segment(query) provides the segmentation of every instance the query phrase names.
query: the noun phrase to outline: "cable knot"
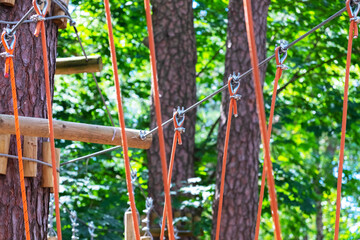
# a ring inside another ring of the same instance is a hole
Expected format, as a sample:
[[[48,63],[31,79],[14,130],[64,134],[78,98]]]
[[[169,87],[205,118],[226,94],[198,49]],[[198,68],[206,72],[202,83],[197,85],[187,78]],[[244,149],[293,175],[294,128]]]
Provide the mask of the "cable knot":
[[[235,72],[234,74],[229,76],[228,81],[228,86],[230,97],[230,107],[229,111],[233,111],[234,116],[236,117],[238,116],[237,105],[237,101],[241,99],[242,96],[239,94],[238,93],[240,86],[241,79],[240,78],[240,74],[239,72],[236,76]]]
[[[348,12],[350,19],[351,24],[353,28],[353,38],[357,38],[358,36],[358,23],[360,23],[360,19],[358,16],[360,9],[360,1],[356,0],[347,0],[346,3],[347,12]]]
[[[14,52],[16,43],[16,36],[14,35],[13,34],[10,38],[7,34],[9,29],[4,29],[4,30],[1,36],[1,40],[5,50],[5,52],[0,54],[3,57],[5,57],[5,70],[4,74],[5,78],[9,78],[10,66],[14,64],[13,63]],[[9,45],[9,41],[11,41],[10,43]]]
[[[184,107],[180,108],[179,105],[176,111],[174,108],[173,118],[175,135],[174,137],[177,138],[179,146],[180,145],[182,145],[182,142],[181,133],[185,133],[185,129],[183,126],[185,119]]]
[[[45,20],[45,17],[50,5],[49,4],[48,0],[43,0],[45,1],[41,2],[38,0],[33,0],[33,4],[35,11],[37,15],[36,17],[32,16],[31,20],[35,21],[36,19],[37,25],[34,34],[37,38],[39,36],[41,27]],[[42,9],[41,10],[41,5],[44,4]]]

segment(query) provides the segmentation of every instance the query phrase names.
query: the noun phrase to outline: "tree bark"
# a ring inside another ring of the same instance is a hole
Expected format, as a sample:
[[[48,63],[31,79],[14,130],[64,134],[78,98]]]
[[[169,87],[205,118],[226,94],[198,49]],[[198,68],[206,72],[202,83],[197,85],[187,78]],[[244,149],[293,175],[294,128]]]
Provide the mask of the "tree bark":
[[[232,119],[232,125],[230,134],[224,193],[224,198],[221,223],[220,239],[235,239],[244,240],[253,239],[255,231],[258,197],[258,180],[260,136],[257,109],[253,81],[251,77],[242,80],[239,92],[243,97],[238,103],[238,117]],[[229,4],[227,45],[224,83],[227,83],[229,75],[233,73],[243,73],[252,67],[251,66],[244,16],[243,4],[241,0],[230,0]],[[217,149],[218,147],[218,160],[215,199],[213,205],[213,236],[215,236],[219,198],[219,192],[221,177],[223,152],[229,106],[229,92],[225,91],[222,97],[221,118],[219,127]],[[257,0],[252,0],[252,6],[254,22],[254,26],[259,62],[266,58],[266,32],[267,16],[269,1]],[[266,66],[260,70],[263,83]]]
[[[190,107],[196,100],[196,72],[195,67],[197,59],[195,34],[194,30],[192,0],[152,0],[153,19],[158,73],[159,88],[161,101],[162,117],[164,121],[173,116],[173,109],[179,106]],[[186,132],[182,134],[183,145],[177,147],[172,179],[172,184],[175,184],[176,190],[180,187],[183,181],[194,176],[193,164],[194,160],[195,131],[196,111],[194,110],[186,114],[184,125]],[[155,209],[162,214],[162,206],[164,202],[162,176],[158,137],[154,135],[152,148],[148,151],[149,185],[149,194],[154,200]],[[167,159],[169,161],[174,131],[173,123],[164,130]],[[156,127],[156,120],[153,103],[152,105],[151,114],[151,128]]]
[[[14,62],[19,110],[19,116],[25,116],[43,118],[47,117],[46,105],[44,76],[42,52],[41,37],[35,38],[34,33],[36,24],[33,23],[20,26],[16,33],[17,38],[17,42],[14,55]],[[20,180],[17,160],[8,159],[7,175],[0,175],[0,239],[14,239],[18,240],[25,239],[25,230],[20,187]],[[25,178],[27,200],[31,239],[46,239],[49,196],[49,188],[41,188],[42,167],[39,164],[37,169],[38,173],[36,178]],[[13,105],[10,82],[10,79],[4,78],[4,59],[0,57],[0,114],[13,114]],[[53,89],[56,55],[57,36],[58,32],[55,24],[49,21],[46,24],[46,29],[50,78],[52,89]],[[0,19],[8,21],[17,21],[30,9],[33,1],[17,0],[14,8],[8,7],[0,6]],[[9,153],[13,155],[17,154],[15,138],[16,137],[12,136]],[[38,157],[42,160],[41,149],[43,139],[39,139]],[[6,25],[0,25],[2,29]]]

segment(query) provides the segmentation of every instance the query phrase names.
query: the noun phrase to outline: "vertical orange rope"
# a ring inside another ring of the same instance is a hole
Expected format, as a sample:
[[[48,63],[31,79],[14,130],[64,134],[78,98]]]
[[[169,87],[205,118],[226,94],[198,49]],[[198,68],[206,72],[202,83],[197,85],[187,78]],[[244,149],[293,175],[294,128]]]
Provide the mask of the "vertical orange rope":
[[[236,118],[238,114],[237,111],[236,99],[235,97],[238,91],[240,86],[240,82],[239,81],[237,88],[233,89],[231,84],[233,79],[231,76],[228,81],[228,87],[230,95],[230,101],[228,115],[228,119],[225,139],[224,146],[223,157],[222,162],[222,166],[221,181],[220,192],[218,210],[217,220],[216,231],[216,240],[219,240],[221,221],[222,208],[223,204],[224,187],[226,172],[226,165],[228,149],[230,130],[231,130],[231,126],[232,114],[233,116],[233,113]]]
[[[272,163],[270,157],[270,150],[267,131],[264,106],[263,96],[261,84],[260,79],[260,74],[258,64],[257,52],[255,38],[251,5],[251,0],[244,0],[243,2],[244,6],[245,18],[250,55],[253,69],[254,81],[257,104],[257,109],[259,117],[259,122],[263,145],[264,149],[265,161],[268,167],[272,171]],[[275,225],[275,230],[276,240],[281,240],[281,231],[278,213],[278,209],[275,188],[274,177],[271,173],[268,177],[268,181],[270,197],[270,201],[271,201],[275,210],[271,212]]]
[[[30,232],[28,214],[27,204],[26,191],[24,180],[23,162],[22,155],[22,149],[20,129],[19,123],[18,108],[17,102],[16,85],[14,69],[13,58],[13,53],[15,48],[16,42],[16,36],[14,36],[14,41],[12,46],[8,46],[7,41],[6,43],[5,36],[6,32],[4,31],[2,34],[1,39],[6,52],[10,56],[6,57],[5,70],[5,77],[9,77],[9,69],[10,71],[11,85],[12,91],[13,105],[15,122],[16,138],[18,157],[19,168],[20,182],[22,201],[23,207],[23,211],[25,227],[26,239],[30,240]]]
[[[355,20],[356,16],[353,16],[351,9],[350,2],[352,1],[348,0],[346,3],[348,12],[351,18],[351,22],[349,32],[348,46],[347,53],[347,59],[345,79],[344,93],[343,108],[342,122],[341,137],[338,174],[337,189],[336,214],[335,231],[334,240],[338,240],[339,236],[340,213],[341,209],[341,200],[342,178],[343,171],[344,155],[345,144],[346,132],[347,115],[348,101],[348,94],[349,82],[351,62],[352,50],[353,38],[358,38],[358,28],[357,24]]]
[[[160,154],[162,169],[163,180],[165,197],[165,201],[167,212],[168,219],[169,237],[170,240],[174,240],[173,219],[172,213],[171,198],[167,180],[167,167],[165,145],[164,136],[162,124],[161,107],[160,102],[157,73],[156,58],[155,45],[153,31],[151,13],[150,4],[149,0],[144,0],[145,9],[146,13],[147,24],[149,39],[150,57],[152,73],[152,85],[154,101],[158,131],[159,144],[160,150]]]
[[[179,113],[175,111],[173,118],[175,130],[173,141],[172,149],[169,167],[168,176],[168,184],[169,190],[170,192],[172,174],[175,156],[177,144],[182,145],[181,132],[185,130],[182,126],[184,122],[185,117],[183,114],[183,118],[181,122],[179,123],[176,118],[177,117]],[[165,229],[166,220],[167,214],[166,216],[167,211],[166,204],[166,199],[165,202],[163,213],[162,223],[161,228],[160,239],[164,239],[164,235]]]
[[[267,139],[270,145],[271,134],[273,119],[277,94],[278,82],[282,75],[283,69],[282,63],[279,54],[280,47],[277,47],[275,51],[276,60],[277,66],[276,75],[274,81],[274,85],[273,90],[271,107],[268,126],[268,139]],[[267,174],[271,175],[273,174],[272,169],[268,169],[266,162],[264,161],[262,176],[261,187],[259,199],[258,209],[257,220],[256,225],[255,240],[258,240],[260,227],[261,217],[262,207],[264,195],[266,176]],[[271,205],[271,210],[273,211],[276,209],[273,209],[273,205]]]
[[[49,127],[49,135],[51,152],[52,166],[53,182],[54,188],[55,208],[56,216],[57,236],[59,240],[62,240],[61,223],[59,202],[59,194],[57,174],[56,163],[55,145],[54,136],[53,124],[52,107],[52,103],[49,74],[48,57],[47,48],[46,41],[47,43],[46,36],[44,19],[49,7],[48,1],[46,1],[42,11],[36,0],[33,0],[33,5],[36,12],[39,18],[34,35],[37,37],[41,31],[42,46],[44,69],[45,81],[46,93],[47,111]]]
[[[136,239],[140,240],[140,234],[136,208],[134,195],[131,180],[131,175],[130,162],[128,154],[128,145],[126,136],[124,115],[122,103],[121,92],[119,81],[118,72],[116,53],[116,49],[115,48],[113,32],[111,16],[109,0],[104,0],[108,30],[109,41],[111,53],[113,72],[117,98],[117,103],[118,107],[121,136],[123,148],[125,165],[125,169],[127,185],[127,189],[129,194],[130,204],[135,232]]]

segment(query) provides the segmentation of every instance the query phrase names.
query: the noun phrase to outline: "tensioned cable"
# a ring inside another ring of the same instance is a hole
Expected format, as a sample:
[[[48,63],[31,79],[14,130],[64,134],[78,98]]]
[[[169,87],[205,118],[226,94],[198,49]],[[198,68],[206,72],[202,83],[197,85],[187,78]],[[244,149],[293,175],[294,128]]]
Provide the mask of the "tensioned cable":
[[[68,18],[69,20],[73,19],[69,16],[67,15],[56,15],[58,16],[54,16],[46,17],[45,20],[46,21],[58,19],[64,18]],[[16,21],[6,21],[0,20],[0,24],[6,24],[13,25],[19,23]],[[23,21],[23,24],[28,23],[37,23],[37,20],[30,20],[32,19]]]
[[[50,167],[52,167],[52,164],[45,162],[35,159],[32,158],[22,157],[22,159],[28,161],[37,163]],[[6,154],[1,154],[0,152],[0,157],[5,157],[13,159],[18,159],[18,156]],[[59,171],[61,170],[57,169],[58,172],[61,172]]]
[[[334,19],[339,16],[346,11],[346,8],[343,8],[316,26],[306,33],[287,45],[284,49],[288,49],[292,47],[305,38]],[[89,158],[93,157],[113,151],[121,148],[121,146],[117,146],[91,154],[71,160],[61,164],[64,165]],[[225,90],[229,86],[225,85],[220,88],[205,98],[199,101],[180,113],[186,113],[190,111],[200,105],[204,102],[212,98],[219,93]],[[159,129],[156,126],[155,128],[140,135],[141,138],[144,139],[151,134],[155,133]],[[275,53],[261,62],[257,65],[260,67],[264,65],[274,58],[275,58]],[[242,79],[248,76],[252,73],[253,69],[252,68],[240,75],[239,79]],[[165,126],[172,122],[172,118],[162,123],[162,126]]]

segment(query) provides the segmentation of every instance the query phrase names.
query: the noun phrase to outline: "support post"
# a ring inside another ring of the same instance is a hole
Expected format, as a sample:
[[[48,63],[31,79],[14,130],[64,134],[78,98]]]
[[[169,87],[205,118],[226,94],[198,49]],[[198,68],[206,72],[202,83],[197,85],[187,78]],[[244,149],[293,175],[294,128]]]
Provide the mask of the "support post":
[[[59,29],[66,29],[67,27],[67,18],[62,18],[60,19],[55,19],[54,21],[56,25],[57,25]],[[53,16],[56,16],[65,15],[65,13],[57,4],[54,9]],[[64,5],[68,6],[69,2],[69,0],[59,0],[61,1],[65,4]]]
[[[52,168],[48,166],[43,166],[42,169],[43,169],[42,182],[42,187],[45,188],[50,188],[50,192],[53,193],[53,179]],[[50,142],[43,142],[43,146],[42,150],[43,156],[43,161],[46,162],[50,164],[52,164]],[[56,159],[56,163],[58,169],[60,165],[60,149],[56,148],[55,151]],[[58,181],[58,186],[59,184],[59,173],[57,173]]]
[[[7,135],[0,135],[0,153],[4,154],[8,154],[9,152],[10,137],[11,135],[9,134],[5,134]],[[5,157],[0,157],[0,174],[6,175],[7,167],[7,163],[8,159]]]
[[[0,4],[6,6],[10,7],[14,7],[15,5],[15,0],[0,0]]]
[[[38,145],[37,137],[24,136],[24,142],[23,147],[24,145],[24,150],[23,156],[28,158],[37,159],[38,159],[37,155]],[[37,164],[38,163],[25,160],[23,161],[24,169],[24,176],[27,177],[36,177],[37,173]]]

